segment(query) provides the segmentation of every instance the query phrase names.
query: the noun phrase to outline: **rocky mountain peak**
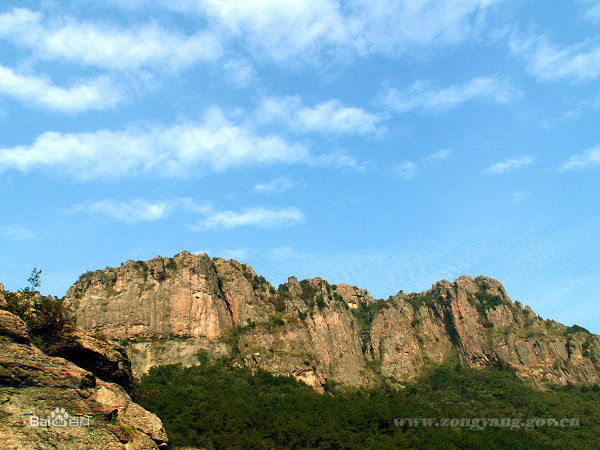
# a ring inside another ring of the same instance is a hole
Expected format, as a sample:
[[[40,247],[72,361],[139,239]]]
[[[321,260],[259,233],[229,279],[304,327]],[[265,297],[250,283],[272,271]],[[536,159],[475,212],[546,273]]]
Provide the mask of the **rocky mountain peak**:
[[[196,354],[200,351],[212,357],[228,356],[249,367],[259,367],[276,374],[290,374],[321,391],[328,380],[359,386],[371,385],[382,377],[405,381],[415,377],[425,368],[457,355],[462,364],[472,367],[491,366],[510,369],[529,382],[541,386],[545,383],[594,382],[600,380],[599,337],[579,330],[570,334],[568,328],[554,321],[544,321],[518,302],[513,303],[501,283],[493,278],[463,276],[453,281],[441,280],[426,292],[407,294],[400,293],[385,301],[375,300],[366,290],[347,284],[334,285],[319,277],[299,281],[293,276],[276,288],[249,266],[235,261],[183,252],[172,258],[157,257],[149,261],[129,261],[118,267],[84,274],[68,292],[66,300],[74,310],[80,327],[115,340],[125,340],[136,373],[141,374],[153,365],[177,362],[197,364]]]

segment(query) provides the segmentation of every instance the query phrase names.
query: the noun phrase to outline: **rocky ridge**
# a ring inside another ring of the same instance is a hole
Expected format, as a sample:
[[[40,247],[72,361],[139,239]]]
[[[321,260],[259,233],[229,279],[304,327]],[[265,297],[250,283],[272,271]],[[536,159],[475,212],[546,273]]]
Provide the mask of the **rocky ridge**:
[[[149,449],[163,447],[167,442],[167,437],[160,419],[133,402],[125,390],[117,384],[104,381],[91,372],[59,357],[48,356],[32,344],[26,324],[17,316],[4,309],[6,305],[0,284],[0,440],[4,449],[62,448],[67,449],[92,448],[97,449]],[[100,371],[111,362],[123,365],[126,372],[127,358],[117,358],[109,353],[119,346],[107,342],[96,349],[97,341],[78,331],[73,346],[87,349],[85,355],[96,354]],[[46,426],[43,421],[52,422],[52,426]]]
[[[320,278],[298,281],[294,276],[276,289],[247,264],[183,252],[172,258],[157,257],[149,261],[129,261],[116,268],[86,273],[69,290],[66,301],[74,310],[79,327],[125,344],[136,375],[140,375],[153,366],[170,363],[198,364],[199,359],[226,356],[242,365],[261,368],[275,374],[291,375],[323,392],[331,381],[353,386],[369,386],[383,379],[400,384],[417,376],[427,367],[453,357],[470,367],[492,366],[511,370],[528,382],[541,387],[546,383],[596,383],[600,381],[600,338],[579,327],[568,327],[551,320],[542,320],[531,309],[511,300],[500,283],[492,278],[463,276],[452,282],[444,280],[436,283],[426,292],[409,294],[399,293],[385,301],[373,299],[367,291],[345,284],[332,285]]]

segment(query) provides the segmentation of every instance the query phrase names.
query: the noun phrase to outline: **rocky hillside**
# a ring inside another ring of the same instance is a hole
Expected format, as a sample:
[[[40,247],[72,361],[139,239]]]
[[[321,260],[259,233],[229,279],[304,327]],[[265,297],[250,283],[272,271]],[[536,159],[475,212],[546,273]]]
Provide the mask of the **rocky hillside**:
[[[544,320],[518,302],[512,302],[502,285],[496,280],[480,276],[474,279],[465,275],[453,282],[442,280],[425,292],[405,295],[401,292],[385,301],[373,299],[367,291],[344,284],[332,285],[320,278],[298,281],[293,277],[276,289],[246,264],[182,252],[173,258],[157,257],[149,261],[128,261],[117,268],[85,273],[68,292],[66,301],[74,310],[79,327],[125,344],[137,376],[155,365],[179,362],[189,365],[197,364],[199,359],[226,356],[248,367],[259,367],[275,374],[289,374],[322,392],[331,381],[356,386],[370,386],[383,378],[400,384],[417,376],[423,369],[452,357],[458,357],[463,365],[472,367],[491,366],[511,369],[525,380],[540,387],[547,383],[596,383],[600,381],[600,338],[579,327],[567,327],[552,320]]]
[[[59,357],[48,356],[32,344],[26,324],[17,316],[4,309],[6,305],[0,284],[0,439],[3,449],[24,449],[53,448],[70,449],[93,448],[116,449],[155,449],[166,445],[167,437],[160,419],[132,401],[126,391],[119,385],[99,379],[95,374]],[[71,357],[85,361],[109,378],[114,376],[126,386],[130,384],[131,375],[127,358],[120,354],[118,346],[107,342],[103,343],[78,331],[69,344],[72,351]]]

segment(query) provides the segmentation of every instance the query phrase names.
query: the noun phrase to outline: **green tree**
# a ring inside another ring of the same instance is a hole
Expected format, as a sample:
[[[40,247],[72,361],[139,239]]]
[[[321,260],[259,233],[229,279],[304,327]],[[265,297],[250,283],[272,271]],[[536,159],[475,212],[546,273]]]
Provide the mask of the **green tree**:
[[[41,295],[38,290],[41,285],[41,270],[34,268],[28,279],[29,286],[18,291],[5,293],[5,298],[8,306],[8,310],[22,319],[28,327],[32,342],[42,350],[47,352],[61,341],[67,338],[68,334],[73,331],[75,324],[75,319],[64,303],[64,299]]]

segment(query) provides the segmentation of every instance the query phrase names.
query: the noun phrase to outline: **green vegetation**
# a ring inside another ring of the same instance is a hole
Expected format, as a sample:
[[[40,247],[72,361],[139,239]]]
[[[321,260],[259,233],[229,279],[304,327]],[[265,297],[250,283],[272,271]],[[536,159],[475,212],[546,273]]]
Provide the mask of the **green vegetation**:
[[[317,290],[311,286],[307,280],[301,280],[299,283],[302,291],[301,292],[300,297],[310,308],[314,307],[316,303],[314,298],[317,292]]]
[[[326,308],[326,303],[322,294],[318,294],[316,297],[316,304],[320,311]]]
[[[133,266],[144,279],[145,281],[148,277],[149,268],[145,261],[134,261]]]
[[[134,440],[139,435],[139,431],[131,426],[122,421],[120,417],[116,413],[112,412],[110,419],[111,424],[115,425],[120,440],[127,442]]]
[[[165,269],[167,269],[174,272],[175,271],[176,271],[178,267],[176,262],[174,258],[168,258],[168,260],[166,264],[165,265]]]
[[[427,294],[413,294],[409,295],[406,299],[412,306],[415,311],[417,311],[424,305],[429,308],[433,307],[438,299],[435,295],[429,293]]]
[[[585,328],[575,324],[575,325],[568,327],[565,331],[565,335],[572,334],[574,334],[578,332],[582,332],[588,335],[591,335],[591,333]]]
[[[359,301],[357,309],[353,309],[352,311],[359,325],[361,332],[367,332],[370,330],[371,324],[375,317],[378,313],[386,304],[382,301],[377,301],[369,303],[363,301]]]
[[[403,390],[384,385],[374,390],[344,390],[328,380],[327,388],[335,395],[321,395],[289,377],[275,377],[265,372],[231,367],[218,360],[191,368],[175,365],[152,368],[142,379],[136,394],[136,400],[144,407],[154,412],[163,420],[172,446],[188,446],[202,448],[382,448],[514,448],[518,449],[577,448],[594,448],[600,440],[600,390],[599,386],[558,388],[546,391],[538,391],[525,385],[510,373],[491,369],[480,370],[463,368],[452,362],[430,370]],[[472,430],[466,427],[423,427],[395,426],[393,419],[402,417],[461,418],[580,418],[580,427],[539,427],[531,430],[488,427],[482,430]]]
[[[363,354],[367,351],[370,341],[370,331],[371,325],[375,317],[381,309],[388,305],[383,301],[377,301],[370,303],[359,301],[357,309],[353,309],[352,312],[357,321],[359,328]]]
[[[502,298],[498,295],[491,294],[483,292],[479,292],[475,295],[479,302],[480,303],[476,303],[476,307],[480,315],[484,315],[486,311],[490,309],[494,309],[502,304]]]
[[[64,299],[60,299],[55,297],[43,296],[39,292],[41,270],[34,268],[28,280],[29,286],[16,292],[3,292],[7,303],[7,310],[18,316],[26,323],[33,343],[44,352],[48,352],[55,346],[65,339],[68,334],[74,329],[75,323],[74,318],[64,303]]]

